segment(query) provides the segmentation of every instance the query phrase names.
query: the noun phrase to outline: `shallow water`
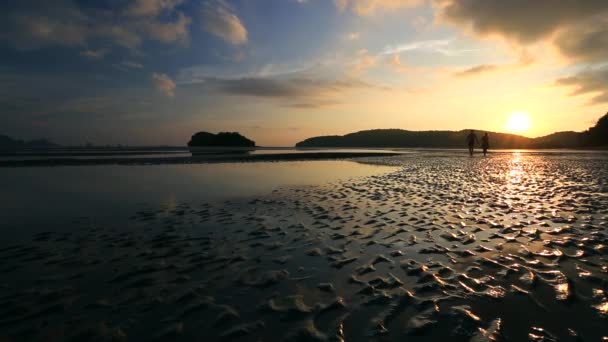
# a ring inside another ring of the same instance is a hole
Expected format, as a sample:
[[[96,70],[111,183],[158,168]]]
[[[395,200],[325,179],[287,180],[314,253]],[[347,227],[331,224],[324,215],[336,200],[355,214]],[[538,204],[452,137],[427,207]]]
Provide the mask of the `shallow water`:
[[[0,151],[0,162],[38,160],[87,159],[106,159],[127,158],[137,160],[148,159],[152,160],[191,157],[192,155],[187,148],[174,148],[166,150],[160,149],[151,149],[147,148],[141,149],[134,148],[124,149],[117,149],[105,148],[91,149],[84,148],[80,149],[59,149],[5,152]],[[398,151],[405,152],[405,149],[383,149],[329,148],[304,148],[282,147],[258,147],[253,150],[239,153],[239,154],[252,155],[293,154],[303,154],[317,152],[334,153],[332,152],[349,153],[361,153]],[[206,152],[214,155],[223,154],[234,154],[236,151],[225,151],[215,148],[211,148]],[[204,155],[203,151],[198,150],[200,154]]]
[[[165,202],[150,203],[133,214],[128,226],[83,223],[80,230],[38,233],[28,242],[0,248],[0,268],[4,287],[0,303],[0,334],[20,340],[89,340],[93,338],[124,340],[246,340],[362,341],[377,340],[534,341],[571,340],[597,341],[608,337],[608,230],[608,158],[602,154],[498,154],[482,159],[434,153],[367,160],[371,163],[398,166],[366,177],[335,180],[314,186],[285,186],[255,197],[205,200],[180,195],[169,205]]]
[[[337,180],[386,173],[396,168],[388,166],[363,164],[349,161],[316,161],[312,162],[252,163],[195,164],[191,165],[75,166],[31,168],[4,168],[2,172],[0,205],[2,209],[2,229],[25,230],[30,233],[57,228],[46,226],[50,223],[67,224],[76,218],[84,218],[99,223],[118,223],[143,209],[165,207],[170,209],[178,203],[198,203],[249,197],[269,193],[282,186],[316,185]]]

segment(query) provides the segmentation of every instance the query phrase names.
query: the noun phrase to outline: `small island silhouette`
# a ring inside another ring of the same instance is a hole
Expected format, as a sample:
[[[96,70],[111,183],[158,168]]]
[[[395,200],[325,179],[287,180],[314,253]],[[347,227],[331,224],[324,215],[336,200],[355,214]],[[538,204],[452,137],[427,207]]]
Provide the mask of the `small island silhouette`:
[[[193,135],[188,143],[188,147],[247,147],[251,148],[256,146],[255,142],[243,136],[237,132],[221,132],[217,134],[213,134],[208,132],[201,131]]]
[[[326,147],[393,148],[397,147],[422,148],[462,148],[465,144],[465,139],[470,129],[458,131],[413,131],[398,129],[376,129],[360,131],[342,136],[322,136],[309,138],[296,144],[298,148],[315,147]],[[596,125],[583,132],[566,131],[553,133],[549,135],[536,138],[530,138],[519,135],[494,132],[489,132],[492,148],[505,149],[533,149],[556,148],[603,148],[608,147],[608,112],[597,121]],[[482,132],[486,131],[476,129],[476,131]]]

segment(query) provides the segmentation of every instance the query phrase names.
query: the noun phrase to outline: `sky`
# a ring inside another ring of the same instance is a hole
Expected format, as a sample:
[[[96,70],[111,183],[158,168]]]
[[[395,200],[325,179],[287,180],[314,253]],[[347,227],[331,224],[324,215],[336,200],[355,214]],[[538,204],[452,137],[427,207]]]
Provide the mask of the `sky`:
[[[61,144],[184,145],[196,131],[237,131],[264,146],[290,146],[310,136],[344,134],[366,129],[397,128],[412,130],[458,130],[468,128],[506,132],[512,128],[513,115],[526,117],[530,127],[517,133],[533,137],[566,130],[582,131],[593,125],[608,107],[608,0],[231,0],[19,0],[0,3],[0,133],[22,139],[46,138]]]

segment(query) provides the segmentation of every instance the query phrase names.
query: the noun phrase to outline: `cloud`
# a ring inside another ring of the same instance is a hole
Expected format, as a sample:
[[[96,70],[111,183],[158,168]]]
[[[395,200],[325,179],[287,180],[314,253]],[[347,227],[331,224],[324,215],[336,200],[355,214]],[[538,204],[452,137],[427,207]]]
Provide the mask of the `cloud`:
[[[572,95],[595,94],[589,104],[608,103],[608,80],[606,68],[599,66],[608,62],[608,0],[587,0],[583,1],[567,0],[561,1],[539,0],[535,1],[519,0],[434,0],[438,20],[450,23],[466,29],[479,37],[497,37],[508,41],[515,50],[540,42],[545,42],[553,46],[565,59],[567,64],[586,63],[596,67],[581,73],[556,80],[557,85],[575,87]],[[533,59],[520,58],[518,63],[503,65],[479,65],[453,74],[458,77],[473,76],[503,70],[510,70],[533,63]]]
[[[535,62],[535,58],[527,53],[526,51],[522,51],[520,55],[517,60],[511,63],[501,64],[482,64],[471,67],[461,71],[454,72],[452,76],[459,77],[470,77],[488,73],[493,72],[509,70],[515,70],[529,66]]]
[[[422,16],[417,16],[411,20],[411,24],[416,30],[421,31],[427,30],[430,28],[430,24],[426,17]]]
[[[438,19],[464,28],[481,37],[498,37],[520,46],[527,45],[541,41],[547,41],[553,44],[564,57],[573,62],[600,62],[608,59],[608,1],[602,0],[588,0],[582,1],[568,0],[562,1],[540,0],[536,1],[518,0],[434,0]]]
[[[210,79],[232,79],[255,78],[308,78],[312,79],[319,78],[325,79],[330,78],[338,79],[343,77],[343,70],[332,60],[323,60],[321,61],[291,62],[277,64],[273,63],[258,65],[248,65],[243,63],[218,65],[214,64],[205,64],[186,67],[179,70],[176,77],[178,84],[191,84],[200,83]]]
[[[560,78],[556,81],[556,85],[574,87],[573,96],[594,94],[589,103],[593,105],[599,104],[608,103],[608,68],[606,65],[605,67],[592,69],[581,72],[576,75]]]
[[[206,31],[214,35],[231,44],[237,45],[246,43],[248,39],[248,34],[247,30],[232,8],[223,0],[216,0],[205,4],[203,12],[203,26]]]
[[[333,101],[329,100],[325,101],[322,100],[318,101],[304,102],[290,103],[283,106],[285,107],[297,109],[303,109],[305,110],[323,108],[333,106],[341,104],[339,101]]]
[[[556,45],[562,54],[573,60],[583,62],[600,62],[608,60],[608,13],[606,17],[596,18],[590,20],[571,27],[560,33],[555,40]]]
[[[158,16],[161,12],[166,10],[170,11],[183,2],[183,0],[135,0],[127,10],[127,14],[134,16]]]
[[[364,81],[351,72],[352,64],[345,64],[343,60],[330,59],[303,63],[269,64],[258,66],[248,66],[244,65],[215,67],[208,65],[203,65],[185,68],[179,71],[176,78],[185,91],[193,92],[197,94],[216,95],[247,97],[252,99],[242,99],[243,102],[258,99],[281,106],[302,109],[332,106],[351,100],[353,94],[362,91],[386,90],[387,88]],[[361,57],[366,54],[368,50],[362,50],[356,57]]]
[[[103,37],[108,38],[116,44],[123,47],[127,48],[132,49],[136,48],[141,45],[142,40],[143,40],[140,34],[129,28],[118,24],[110,24],[106,25],[98,26],[96,30],[96,34]]]
[[[182,0],[153,0],[137,1],[130,7],[126,9],[103,10],[94,8],[81,8],[71,2],[59,0],[51,2],[35,2],[28,0],[23,1],[29,5],[18,6],[7,11],[5,20],[0,23],[0,40],[6,41],[20,49],[33,49],[49,46],[76,46],[87,47],[104,39],[104,45],[116,45],[132,49],[138,48],[145,39],[156,40],[165,43],[187,43],[189,39],[188,27],[192,19],[179,12],[169,17],[160,15],[173,11],[175,6]],[[88,48],[82,55],[88,58],[95,58],[94,49]]]
[[[398,72],[405,72],[410,71],[410,68],[402,64],[399,55],[395,54],[396,55],[392,55],[387,61],[387,64],[392,67],[392,68]]]
[[[359,40],[361,35],[360,34],[359,32],[351,32],[346,35],[346,39],[349,40]]]
[[[124,60],[119,63],[117,63],[113,64],[114,67],[120,70],[125,71],[130,71],[136,69],[143,69],[144,65],[140,63],[133,61],[128,60]]]
[[[344,11],[348,9],[360,16],[366,16],[373,15],[380,11],[396,10],[402,8],[414,7],[423,4],[426,0],[334,0],[335,5],[339,11]]]
[[[86,57],[90,59],[102,59],[104,58],[106,54],[110,52],[110,49],[104,48],[96,50],[89,49],[82,51],[81,51],[80,55],[84,57]]]
[[[402,66],[399,54],[412,51],[421,50],[429,51],[439,53],[448,56],[457,56],[472,52],[479,51],[479,49],[454,49],[449,47],[453,40],[449,39],[438,39],[434,40],[429,40],[409,42],[397,45],[386,46],[383,50],[375,54],[371,54],[368,50],[364,49],[359,50],[350,68],[353,74],[359,74],[364,71],[378,65],[380,60],[385,60],[386,64],[390,66],[395,70],[399,72],[411,71],[413,69],[403,65]]]
[[[190,18],[180,13],[178,13],[176,21],[167,23],[157,22],[145,22],[142,26],[149,35],[157,40],[165,43],[178,42],[185,45],[189,43],[189,32],[188,27],[192,21]]]
[[[345,11],[348,5],[348,0],[334,0],[334,3],[337,9],[341,12]]]
[[[158,91],[169,97],[174,97],[175,95],[174,91],[176,87],[176,85],[173,81],[168,75],[161,73],[152,73],[152,80],[153,84]]]
[[[388,46],[384,48],[381,54],[387,55],[388,54],[396,54],[408,51],[419,50],[431,50],[438,51],[437,49],[443,46],[449,45],[451,40],[447,39],[442,39],[440,40],[432,40],[418,41],[407,43],[402,44],[394,46]]]
[[[464,70],[462,71],[456,72],[455,71],[454,76],[459,77],[465,77],[472,76],[497,70],[499,67],[498,65],[486,64],[482,64]]]
[[[135,62],[131,61],[124,61],[119,64],[122,66],[123,66],[134,69],[142,69],[144,66],[140,63]]]
[[[398,54],[404,52],[419,50],[433,51],[448,56],[459,56],[470,53],[481,51],[481,49],[456,49],[449,47],[452,43],[454,39],[437,39],[433,40],[427,40],[410,42],[392,46],[385,47],[381,53],[382,55]]]
[[[226,94],[261,97],[290,98],[301,98],[314,97],[325,94],[335,94],[350,89],[370,87],[367,83],[355,79],[335,80],[325,80],[295,77],[295,78],[280,79],[272,78],[251,78],[229,79],[216,79],[207,81],[215,83],[222,92]]]
[[[84,46],[86,42],[89,32],[88,23],[88,17],[77,9],[59,1],[53,6],[45,2],[34,8],[36,10],[11,12],[3,13],[4,15],[0,28],[0,39],[7,41],[19,49],[33,49],[51,45],[76,46]]]
[[[344,74],[338,75],[330,75],[318,66],[310,69],[280,73],[273,73],[272,75],[262,76],[257,72],[251,72],[246,76],[213,76],[195,75],[196,78],[182,84],[188,87],[217,93],[230,96],[240,96],[256,98],[262,98],[275,101],[281,106],[302,109],[310,109],[337,105],[348,92],[363,89],[379,89],[380,87],[365,82],[359,79]]]
[[[351,73],[357,75],[368,69],[373,68],[377,63],[378,57],[369,53],[368,49],[362,49],[357,51],[357,55],[354,61],[351,66]]]
[[[493,35],[501,35],[508,39],[522,43],[530,43],[546,37],[562,27],[580,22],[581,19],[587,18],[608,10],[608,2],[604,0],[587,0],[583,1],[569,0],[562,1],[542,0],[533,1],[523,0],[435,0],[440,18],[454,24],[467,27],[475,33],[482,36]]]

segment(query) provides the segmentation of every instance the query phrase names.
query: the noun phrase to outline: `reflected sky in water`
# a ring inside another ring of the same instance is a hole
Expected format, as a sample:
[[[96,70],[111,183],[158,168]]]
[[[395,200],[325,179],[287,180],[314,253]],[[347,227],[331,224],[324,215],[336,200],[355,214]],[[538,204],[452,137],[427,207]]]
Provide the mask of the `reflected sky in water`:
[[[21,228],[29,233],[44,230],[62,230],[61,225],[69,223],[74,219],[86,217],[101,223],[113,223],[118,220],[127,218],[138,210],[163,206],[170,207],[179,203],[188,202],[197,203],[245,197],[268,193],[281,186],[315,185],[345,179],[389,172],[395,167],[370,165],[347,161],[309,161],[303,162],[249,163],[196,164],[190,165],[96,166],[21,168],[2,168],[2,194],[0,200],[3,221],[0,225],[5,229]]]

